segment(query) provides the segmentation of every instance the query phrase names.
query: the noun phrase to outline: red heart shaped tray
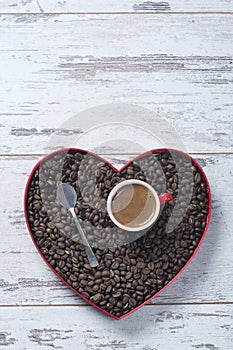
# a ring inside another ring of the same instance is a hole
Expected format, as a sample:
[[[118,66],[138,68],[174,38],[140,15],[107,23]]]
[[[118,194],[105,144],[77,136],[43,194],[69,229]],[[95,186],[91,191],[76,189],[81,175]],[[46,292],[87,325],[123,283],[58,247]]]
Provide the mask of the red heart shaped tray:
[[[137,310],[168,287],[185,269],[195,256],[203,241],[209,224],[211,212],[211,193],[207,177],[197,161],[184,152],[168,149],[151,150],[132,159],[119,170],[103,158],[89,151],[71,148],[59,150],[46,156],[34,166],[27,182],[24,199],[24,209],[27,226],[32,239],[40,255],[53,272],[59,277],[61,281],[83,299],[106,314],[118,320]],[[154,225],[146,234],[132,236],[132,233],[118,232],[100,203],[105,205],[108,194],[115,184],[129,178],[137,178],[150,183],[158,193],[170,192],[174,197],[172,203],[165,204],[161,210],[161,215]],[[55,189],[61,181],[70,183],[76,190],[78,197],[76,212],[86,229],[86,235],[100,262],[99,267],[91,269],[71,218],[68,218],[67,212],[56,203]]]

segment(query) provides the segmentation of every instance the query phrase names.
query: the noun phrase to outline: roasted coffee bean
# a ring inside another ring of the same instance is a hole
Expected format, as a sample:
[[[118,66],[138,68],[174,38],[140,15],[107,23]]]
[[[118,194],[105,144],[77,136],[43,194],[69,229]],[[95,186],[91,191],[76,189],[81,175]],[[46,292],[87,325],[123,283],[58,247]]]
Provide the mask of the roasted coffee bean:
[[[95,274],[95,278],[98,279],[101,277],[102,277],[102,275],[101,271],[97,271]]]
[[[126,257],[123,257],[123,263],[128,266],[130,265],[132,258],[131,260],[128,256],[124,256]]]
[[[168,261],[166,262],[162,265],[163,270],[165,270],[166,271],[169,266],[169,262]]]
[[[115,270],[118,269],[119,265],[119,263],[120,262],[116,261],[112,263],[114,264],[111,265],[111,269]]]
[[[36,237],[38,237],[39,238],[44,236],[44,233],[43,232],[39,230],[40,231],[36,231],[35,233]]]
[[[86,270],[90,271],[91,269],[91,268],[90,264],[84,264],[84,266],[83,266]]]
[[[110,297],[109,300],[110,303],[114,306],[115,306],[117,302],[115,298],[114,297]]]
[[[95,303],[96,303],[100,302],[103,297],[102,294],[98,293],[96,294],[90,298],[91,301]]]
[[[114,281],[117,283],[121,282],[120,281],[120,279],[119,275],[115,275],[114,277]]]
[[[121,293],[119,292],[115,293],[114,293],[111,295],[115,298],[117,298],[121,297]]]
[[[95,283],[100,285],[102,283],[102,279],[98,278],[100,279],[96,279],[95,282]]]
[[[66,246],[64,242],[58,242],[58,247],[63,249],[67,247]]]
[[[188,243],[184,240],[182,240],[180,244],[182,248],[187,248],[188,247]]]
[[[131,279],[132,275],[132,273],[130,271],[126,273],[125,278],[127,280]]]
[[[133,307],[135,307],[137,305],[137,301],[133,298],[130,298],[129,300],[129,304]]]
[[[142,291],[144,290],[144,286],[139,285],[135,288],[137,289],[135,290]]]
[[[75,282],[76,280],[77,282],[77,277],[73,274],[72,273],[69,277],[71,281]]]
[[[107,294],[111,293],[112,289],[112,286],[110,285],[106,288],[106,292]]]
[[[83,273],[82,272],[79,276],[79,280],[86,279],[87,278],[87,274]]]
[[[78,264],[79,262],[79,261],[76,257],[72,257],[72,259],[71,259],[74,264]]]
[[[61,260],[57,262],[58,267],[61,268],[62,268],[66,265],[64,260]]]
[[[136,294],[142,296],[143,296],[144,293],[142,291],[136,290]]]
[[[58,255],[64,255],[65,253],[66,252],[62,249],[57,249],[56,252]]]
[[[56,227],[54,223],[50,222],[47,224],[48,228],[53,229]]]
[[[163,274],[163,269],[162,268],[158,268],[157,270],[156,268],[156,273],[158,276],[162,276]]]
[[[178,273],[192,255],[200,241],[206,225],[209,205],[206,184],[198,168],[190,162],[187,157],[171,152],[153,153],[138,159],[129,165],[120,173],[115,174],[108,165],[91,155],[75,151],[57,153],[44,160],[33,174],[28,188],[27,203],[28,222],[37,245],[49,263],[73,288],[99,306],[117,316],[125,314],[155,294]],[[162,207],[160,216],[152,228],[145,234],[141,236],[134,235],[135,239],[131,241],[132,234],[111,229],[114,227],[106,212],[106,200],[110,191],[116,184],[128,178],[134,178],[149,182],[159,194],[166,192],[171,192],[174,199]],[[82,221],[87,238],[95,250],[95,254],[100,262],[99,268],[91,268],[87,258],[85,250],[72,218],[67,209],[60,207],[56,201],[56,187],[61,181],[69,183],[76,189],[77,199],[75,211]],[[147,169],[145,178],[144,169]],[[60,170],[62,166],[62,175]]]
[[[142,269],[145,267],[145,263],[140,261],[140,263],[139,261],[136,265],[137,268]]]
[[[110,273],[109,270],[105,269],[102,273],[102,277],[109,277]]]
[[[99,285],[95,284],[97,285],[94,285],[92,289],[94,291],[92,292],[97,292],[99,289]]]
[[[151,263],[148,263],[148,268],[152,271],[153,271],[155,267],[153,262],[149,262]]]

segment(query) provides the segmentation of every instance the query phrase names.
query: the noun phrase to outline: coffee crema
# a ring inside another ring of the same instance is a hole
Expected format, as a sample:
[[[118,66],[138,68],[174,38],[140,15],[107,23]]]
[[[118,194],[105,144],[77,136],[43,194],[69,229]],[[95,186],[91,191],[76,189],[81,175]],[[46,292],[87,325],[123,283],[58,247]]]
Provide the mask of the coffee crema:
[[[144,226],[147,222],[151,220],[156,210],[156,201],[151,191],[146,187],[142,185],[138,184],[129,184],[120,188],[116,193],[112,200],[111,206],[112,212],[115,218],[119,223],[123,225],[131,228]]]

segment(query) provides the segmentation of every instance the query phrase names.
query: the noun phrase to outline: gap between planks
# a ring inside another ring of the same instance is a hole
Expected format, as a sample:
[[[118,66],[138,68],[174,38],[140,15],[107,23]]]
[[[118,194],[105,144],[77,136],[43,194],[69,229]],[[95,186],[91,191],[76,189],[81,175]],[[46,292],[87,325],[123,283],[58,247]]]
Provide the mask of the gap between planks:
[[[41,157],[47,156],[49,153],[42,154],[42,153],[31,153],[10,154],[4,153],[6,154],[0,154],[0,157]],[[233,152],[189,152],[187,151],[185,152],[191,155],[232,155],[233,153]],[[109,155],[113,156],[117,155],[121,156],[136,156],[139,154],[137,153],[131,153],[133,152],[127,153],[114,153],[110,152],[112,153],[98,153],[98,155],[103,156]],[[51,153],[53,153],[52,151]]]
[[[4,304],[0,305],[0,309],[3,308],[9,308],[7,307],[14,308],[21,308],[32,307],[30,308],[39,307],[92,307],[92,305],[88,304],[14,304],[16,305],[10,304]],[[223,302],[184,302],[164,303],[149,303],[142,306],[144,307],[163,306],[168,306],[172,305],[176,306],[183,305],[233,305],[233,302],[230,302],[227,301]]]
[[[14,13],[0,12],[0,16],[4,15],[5,16],[18,16],[22,15],[23,16],[28,15],[26,16],[35,15],[46,16],[46,15],[50,16],[67,15],[233,15],[233,11],[227,11],[223,12],[215,11],[189,11],[183,12],[175,11],[171,12],[167,11],[139,11],[135,12],[131,11],[119,12],[121,11],[112,12],[108,11],[106,12],[102,11],[104,12],[16,12]]]

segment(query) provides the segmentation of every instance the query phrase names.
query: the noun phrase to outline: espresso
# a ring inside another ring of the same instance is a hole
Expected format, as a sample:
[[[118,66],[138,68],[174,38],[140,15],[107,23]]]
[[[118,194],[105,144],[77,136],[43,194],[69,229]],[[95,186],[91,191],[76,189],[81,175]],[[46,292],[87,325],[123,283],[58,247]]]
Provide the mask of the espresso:
[[[148,222],[153,216],[155,212],[156,208],[156,201],[153,195],[149,189],[142,185],[138,184],[128,184],[119,189],[115,195],[112,200],[112,212],[116,220],[121,224],[125,226],[132,227],[138,227],[142,226]]]

